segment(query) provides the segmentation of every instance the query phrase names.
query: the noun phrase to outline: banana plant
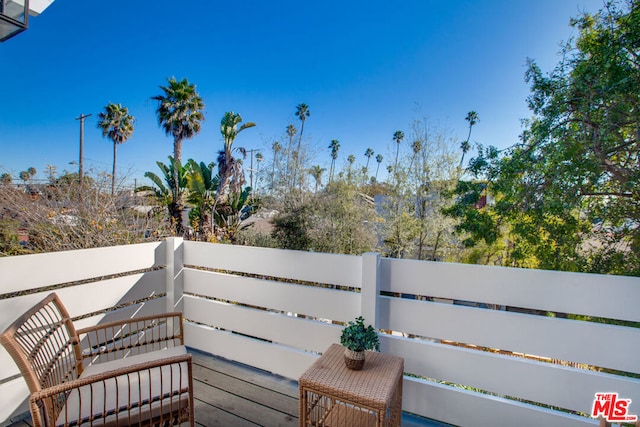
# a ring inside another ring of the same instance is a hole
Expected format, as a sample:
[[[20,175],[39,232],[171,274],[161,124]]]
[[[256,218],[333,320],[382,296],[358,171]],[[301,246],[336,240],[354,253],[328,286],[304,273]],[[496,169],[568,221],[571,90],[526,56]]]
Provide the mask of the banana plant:
[[[152,181],[155,186],[147,186],[139,187],[136,191],[152,191],[159,202],[167,207],[172,228],[177,235],[182,235],[184,232],[184,227],[182,223],[182,212],[184,207],[181,203],[182,197],[187,187],[187,174],[188,168],[182,166],[181,162],[169,156],[169,165],[165,164],[160,161],[156,162],[162,173],[162,178],[153,172],[146,172],[144,176]],[[177,183],[174,177],[178,178]]]
[[[251,187],[247,186],[242,191],[231,193],[225,203],[216,205],[214,209],[214,213],[215,231],[218,238],[233,243],[236,241],[238,232],[248,226],[243,226],[242,222],[250,216],[258,208],[258,203],[256,199],[251,196]]]
[[[209,236],[213,227],[211,214],[215,203],[215,199],[219,181],[219,177],[213,174],[214,162],[207,165],[203,162],[198,163],[190,158],[187,164],[188,171],[186,175],[187,185],[189,192],[187,200],[193,207],[190,213],[190,220],[195,231],[203,234],[205,238]]]

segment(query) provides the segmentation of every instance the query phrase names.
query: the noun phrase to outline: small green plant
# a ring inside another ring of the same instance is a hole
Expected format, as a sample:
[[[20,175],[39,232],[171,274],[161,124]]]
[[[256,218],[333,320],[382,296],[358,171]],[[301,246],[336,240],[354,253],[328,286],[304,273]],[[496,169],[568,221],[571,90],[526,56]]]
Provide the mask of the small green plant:
[[[341,336],[341,344],[350,350],[357,352],[367,350],[374,350],[379,351],[379,342],[378,335],[374,328],[370,325],[365,327],[363,316],[358,316],[355,321],[350,321],[347,326],[343,329]]]

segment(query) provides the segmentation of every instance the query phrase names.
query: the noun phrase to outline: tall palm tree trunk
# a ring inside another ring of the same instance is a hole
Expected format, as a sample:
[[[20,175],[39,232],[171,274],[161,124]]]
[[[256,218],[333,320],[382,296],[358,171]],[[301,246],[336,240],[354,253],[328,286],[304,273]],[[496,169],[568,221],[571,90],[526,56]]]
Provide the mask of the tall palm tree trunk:
[[[297,175],[300,165],[300,155],[301,143],[304,130],[304,126],[305,120],[301,118],[301,127],[299,135],[299,138],[297,146],[295,162],[295,168],[293,174],[292,188],[296,186]],[[302,173],[300,173],[300,189],[302,189]]]
[[[179,177],[179,172],[177,167],[174,167],[173,173],[174,185],[174,203],[178,209],[181,209],[182,204],[181,195],[178,189]],[[174,161],[177,163],[181,163],[181,156],[182,140],[179,138],[174,138]]]
[[[113,160],[111,190],[111,195],[114,196],[115,192],[115,188],[116,170],[116,166],[117,144],[114,140],[113,147]]]

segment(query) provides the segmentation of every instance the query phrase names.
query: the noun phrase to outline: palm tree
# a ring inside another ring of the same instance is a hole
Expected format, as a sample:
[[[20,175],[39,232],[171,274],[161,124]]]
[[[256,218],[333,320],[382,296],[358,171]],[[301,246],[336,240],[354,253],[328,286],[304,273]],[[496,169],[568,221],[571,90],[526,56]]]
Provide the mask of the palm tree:
[[[127,107],[124,107],[120,104],[109,103],[104,107],[104,111],[99,113],[97,127],[102,130],[102,137],[108,137],[113,143],[113,163],[111,181],[111,194],[113,197],[115,189],[116,169],[117,145],[122,144],[131,138],[134,131],[134,124],[135,120],[134,116],[130,115]]]
[[[367,158],[367,162],[365,168],[367,170],[368,170],[368,166],[370,159],[374,154],[374,153],[373,149],[369,148],[367,148],[364,154]]]
[[[12,184],[13,178],[12,180],[12,176],[8,173],[2,173],[4,174],[0,175],[0,184],[4,185],[8,185]]]
[[[297,110],[295,114],[301,121],[301,125],[298,144],[297,149],[298,153],[300,150],[301,142],[304,129],[304,125],[306,120],[306,118],[310,117],[310,113],[309,108],[307,104],[302,103],[297,106]]]
[[[24,181],[25,185],[32,177],[32,175],[28,170],[26,171],[21,171],[19,175],[20,179]]]
[[[465,155],[470,149],[470,142],[469,144],[471,133],[472,128],[479,120],[478,116],[476,111],[470,111],[467,115],[465,119],[469,122],[469,131],[468,135],[467,140],[462,142],[461,145],[462,155],[459,167],[462,167]]]
[[[264,158],[262,154],[263,153],[257,152],[255,158],[256,156],[257,166],[257,174],[259,174],[260,168],[260,164],[263,160]]]
[[[224,140],[224,162],[219,162],[219,183],[216,199],[220,201],[227,197],[227,190],[232,193],[241,190],[242,181],[241,177],[242,173],[241,166],[232,155],[232,150],[235,140],[240,132],[248,128],[256,126],[254,122],[248,122],[241,125],[242,121],[241,115],[233,112],[226,112],[221,120],[221,126],[220,130]],[[230,188],[232,183],[234,188]]]
[[[377,166],[376,171],[375,179],[377,182],[377,177],[379,169],[379,167],[383,160],[383,156],[380,154],[379,153],[376,157]]]
[[[293,124],[289,124],[286,129],[286,132],[289,138],[289,141],[287,149],[287,159],[285,175],[287,182],[288,180],[290,171],[291,161],[297,161],[297,157],[294,156],[293,143],[294,138],[297,133],[297,129]]]
[[[419,152],[421,151],[422,147],[422,140],[418,139],[412,143],[412,147],[413,155],[410,162],[409,169],[410,171],[411,169],[413,164]]]
[[[275,189],[275,170],[277,163],[277,157],[280,152],[282,148],[280,143],[277,141],[275,141],[272,146],[273,151],[274,155],[272,168],[271,185],[271,189]]]
[[[304,127],[306,120],[310,115],[309,107],[306,103],[302,103],[296,106],[297,110],[295,114],[301,121],[301,125],[297,147],[296,152],[296,158],[295,169],[293,173],[293,184],[295,187],[296,177],[297,173],[300,166],[300,155],[301,143],[303,135]]]
[[[394,170],[397,177],[397,167],[398,161],[399,147],[401,142],[404,138],[404,133],[399,130],[395,132],[393,136],[393,140],[396,141],[397,145],[395,160],[394,167],[393,171]]]
[[[330,171],[329,181],[331,182],[335,168],[335,162],[338,156],[338,152],[340,147],[339,141],[335,139],[333,140],[332,140],[328,148],[332,149],[331,150],[331,154],[332,160],[331,164]]]
[[[352,154],[350,154],[347,158],[347,160],[349,164],[348,171],[348,175],[347,177],[350,182],[352,175],[352,167],[355,161],[355,156]]]
[[[153,100],[158,101],[158,106],[156,110],[159,125],[164,129],[166,135],[170,135],[174,138],[173,157],[177,162],[181,162],[182,143],[184,139],[190,139],[201,131],[201,125],[205,118],[203,113],[204,107],[204,102],[196,90],[195,84],[190,84],[186,78],[178,81],[173,77],[168,80],[168,86],[159,86],[164,94],[152,97]],[[180,206],[181,204],[181,196],[176,193],[175,202]],[[177,169],[174,169],[174,181],[178,181]]]
[[[320,165],[316,165],[309,169],[309,174],[314,178],[315,182],[315,191],[313,192],[317,193],[318,187],[323,184],[322,183],[322,175],[325,170],[326,172],[326,169],[321,167]]]
[[[264,159],[264,158],[261,152],[257,152],[255,157],[256,157],[257,164],[256,171],[256,180],[255,187],[258,187],[258,182],[260,178],[260,164]],[[252,188],[252,192],[254,191]]]

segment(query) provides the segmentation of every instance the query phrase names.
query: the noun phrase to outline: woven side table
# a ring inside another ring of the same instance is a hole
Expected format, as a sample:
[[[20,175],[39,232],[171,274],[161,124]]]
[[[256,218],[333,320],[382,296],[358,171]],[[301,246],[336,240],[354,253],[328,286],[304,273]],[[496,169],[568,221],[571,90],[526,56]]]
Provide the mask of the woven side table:
[[[379,427],[400,426],[402,406],[402,385],[404,362],[402,358],[367,351],[364,368],[360,371],[348,370],[343,359],[344,347],[334,343],[299,379],[300,405],[300,426],[344,426],[355,427],[374,426]]]

